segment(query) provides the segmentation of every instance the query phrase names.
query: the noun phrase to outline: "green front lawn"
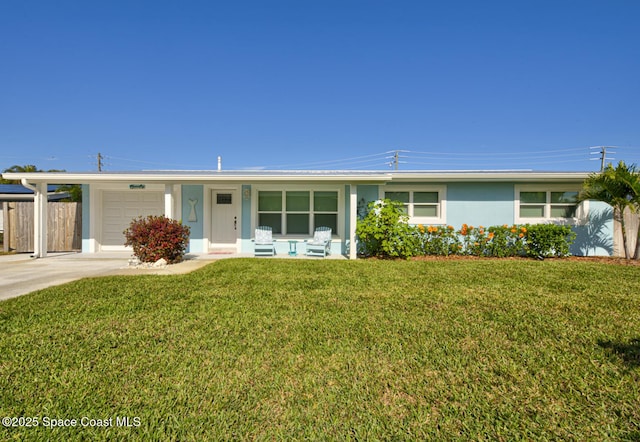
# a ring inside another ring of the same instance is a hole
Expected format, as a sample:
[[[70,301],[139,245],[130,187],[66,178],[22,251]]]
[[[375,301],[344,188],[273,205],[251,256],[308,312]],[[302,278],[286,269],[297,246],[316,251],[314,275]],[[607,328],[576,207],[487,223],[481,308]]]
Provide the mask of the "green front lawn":
[[[1,440],[122,440],[128,437],[155,440],[418,440],[637,440],[640,436],[640,267],[565,261],[365,261],[226,259],[184,276],[129,276],[86,279],[0,303],[0,415],[37,419],[38,427],[0,428]],[[78,419],[75,428],[43,428],[52,419]],[[132,427],[123,427],[125,416]]]

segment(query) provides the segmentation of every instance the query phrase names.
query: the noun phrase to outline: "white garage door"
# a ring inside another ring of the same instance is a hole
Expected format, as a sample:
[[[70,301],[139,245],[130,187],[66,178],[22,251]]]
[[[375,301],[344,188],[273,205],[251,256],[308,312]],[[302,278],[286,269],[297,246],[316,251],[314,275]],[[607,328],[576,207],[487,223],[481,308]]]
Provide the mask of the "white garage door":
[[[125,240],[123,232],[130,224],[133,219],[140,216],[157,215],[164,215],[164,196],[162,192],[144,191],[104,191],[102,197],[102,227],[101,250],[124,250],[124,244]]]

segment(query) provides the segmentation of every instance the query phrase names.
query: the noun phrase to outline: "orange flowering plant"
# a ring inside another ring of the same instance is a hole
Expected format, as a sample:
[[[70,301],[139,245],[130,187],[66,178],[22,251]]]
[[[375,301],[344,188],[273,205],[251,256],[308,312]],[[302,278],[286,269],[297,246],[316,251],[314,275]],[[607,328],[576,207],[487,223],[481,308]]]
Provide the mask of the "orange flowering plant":
[[[461,240],[463,247],[461,253],[468,255],[479,256],[484,256],[486,253],[487,244],[490,240],[483,226],[475,227],[472,225],[463,224],[459,232],[462,238]]]
[[[498,252],[498,247],[492,247],[492,241],[496,235],[492,228],[488,229],[481,225],[477,227],[464,223],[458,231],[452,226],[427,226],[421,225],[417,226],[418,235],[421,239],[421,253],[427,255],[441,255],[443,256],[452,255],[494,256]],[[500,252],[499,255],[506,255]]]
[[[416,235],[419,239],[418,254],[433,255],[465,255],[499,257],[526,256],[544,257],[549,256],[555,256],[560,257],[569,255],[569,248],[575,236],[570,227],[549,224],[533,225],[513,225],[491,226],[487,228],[481,225],[477,227],[464,223],[458,231],[451,226],[431,226],[417,225],[416,230]]]
[[[519,227],[514,225],[510,226],[505,224],[501,226],[493,226],[489,227],[490,242],[487,243],[487,247],[484,254],[488,256],[499,257],[507,257],[524,255],[525,236],[519,236]]]
[[[428,226],[422,229],[418,228],[419,236],[419,253],[425,255],[435,255],[446,256],[459,253],[459,249],[460,241],[454,227],[449,225],[450,226]]]

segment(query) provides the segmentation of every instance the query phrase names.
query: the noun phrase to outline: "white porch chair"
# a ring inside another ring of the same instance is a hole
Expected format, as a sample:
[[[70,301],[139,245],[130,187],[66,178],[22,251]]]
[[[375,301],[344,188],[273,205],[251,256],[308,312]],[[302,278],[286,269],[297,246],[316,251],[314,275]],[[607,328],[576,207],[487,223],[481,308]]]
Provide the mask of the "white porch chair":
[[[328,227],[319,227],[315,229],[313,239],[306,241],[306,256],[320,256],[325,257],[330,253],[331,241],[332,229]]]
[[[272,236],[272,228],[269,226],[258,226],[255,230],[255,239],[254,237],[255,245],[254,252],[255,256],[274,256],[276,253],[274,242]]]

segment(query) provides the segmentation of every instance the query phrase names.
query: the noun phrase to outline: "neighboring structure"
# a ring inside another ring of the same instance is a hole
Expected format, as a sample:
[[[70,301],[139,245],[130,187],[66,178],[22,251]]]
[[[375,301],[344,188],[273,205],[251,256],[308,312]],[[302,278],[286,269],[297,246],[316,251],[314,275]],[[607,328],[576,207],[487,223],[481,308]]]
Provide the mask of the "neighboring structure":
[[[34,194],[34,190],[28,188],[20,184],[0,184],[0,202],[33,201]],[[52,184],[47,186],[48,201],[59,201],[70,197],[69,192],[57,192],[60,186]]]
[[[34,201],[34,190],[28,188],[19,184],[0,184],[0,232],[4,232],[4,218],[5,202],[11,202]],[[70,196],[68,192],[57,192],[59,185],[49,185],[47,188],[47,197],[48,201],[58,201],[67,198]]]
[[[369,202],[385,197],[403,201],[412,224],[460,226],[464,223],[488,226],[494,225],[555,222],[573,225],[578,235],[572,253],[609,255],[613,247],[613,221],[609,206],[592,200],[577,205],[576,197],[588,172],[464,171],[218,171],[91,172],[85,173],[4,173],[4,178],[17,179],[36,188],[36,256],[46,256],[46,228],[42,228],[46,214],[43,193],[49,184],[83,184],[83,252],[93,253],[102,251],[125,250],[123,231],[134,217],[161,214],[180,220],[191,228],[190,253],[211,253],[222,249],[240,253],[253,252],[252,235],[258,225],[271,225],[279,254],[287,254],[290,239],[310,239],[316,226],[329,226],[333,231],[332,252],[356,258],[355,229],[358,217],[364,215]],[[591,238],[594,225],[588,220],[597,220],[600,239],[597,243]]]

